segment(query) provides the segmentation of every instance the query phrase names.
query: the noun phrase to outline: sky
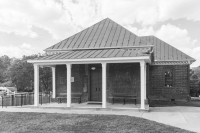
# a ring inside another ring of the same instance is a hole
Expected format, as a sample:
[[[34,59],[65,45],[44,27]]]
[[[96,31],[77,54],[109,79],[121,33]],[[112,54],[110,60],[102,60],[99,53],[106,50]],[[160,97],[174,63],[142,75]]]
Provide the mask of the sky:
[[[108,17],[137,35],[142,36],[153,35],[157,37],[196,59],[196,62],[191,65],[191,67],[200,66],[200,0],[0,0],[0,56],[5,55],[12,57],[20,58],[24,55],[30,55],[44,52],[43,50],[76,33]]]

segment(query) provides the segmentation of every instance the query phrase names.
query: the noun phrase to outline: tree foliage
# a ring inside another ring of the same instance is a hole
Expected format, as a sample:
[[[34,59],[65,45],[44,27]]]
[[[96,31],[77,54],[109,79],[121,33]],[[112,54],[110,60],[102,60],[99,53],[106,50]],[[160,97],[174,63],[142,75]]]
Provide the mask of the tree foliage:
[[[0,80],[1,86],[8,85],[13,85],[13,84],[17,87],[18,91],[33,91],[34,87],[34,69],[33,64],[27,62],[27,60],[36,58],[40,56],[41,55],[33,55],[31,56],[23,56],[22,59],[11,59],[7,56],[4,56],[0,58]],[[40,91],[50,91],[52,88],[52,82],[51,69],[46,67],[42,68],[40,68]]]
[[[198,96],[199,96],[200,92],[200,67],[196,67],[198,68],[191,69],[190,72],[190,95],[195,97]]]

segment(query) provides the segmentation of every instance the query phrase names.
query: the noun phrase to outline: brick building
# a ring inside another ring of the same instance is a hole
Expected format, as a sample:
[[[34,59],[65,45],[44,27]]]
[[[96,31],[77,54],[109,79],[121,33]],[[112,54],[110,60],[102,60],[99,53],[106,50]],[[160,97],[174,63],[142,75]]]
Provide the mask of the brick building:
[[[112,102],[112,97],[116,95],[127,96],[135,95],[137,99],[137,103],[141,104],[140,108],[145,110],[145,104],[148,104],[147,99],[164,99],[187,100],[189,96],[189,74],[190,64],[196,60],[154,36],[139,37],[118,24],[110,19],[107,18],[80,32],[46,49],[45,50],[48,55],[32,60],[27,61],[34,64],[35,92],[35,105],[38,106],[38,99],[39,83],[38,79],[39,73],[39,66],[52,67],[53,85],[53,96],[54,98],[63,96],[64,93],[67,98],[67,107],[71,107],[71,102],[77,102],[75,101],[71,101],[73,94],[81,94],[81,102],[96,101],[102,102],[102,108],[106,108],[106,102]],[[126,101],[132,103],[131,98]],[[120,98],[116,99],[120,103]]]

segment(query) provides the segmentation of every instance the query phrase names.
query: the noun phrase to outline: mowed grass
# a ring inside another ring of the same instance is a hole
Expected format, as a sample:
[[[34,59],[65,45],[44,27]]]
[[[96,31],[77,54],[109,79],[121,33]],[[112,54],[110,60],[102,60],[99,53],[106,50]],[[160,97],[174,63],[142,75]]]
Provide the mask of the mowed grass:
[[[148,120],[140,118],[127,116],[105,115],[88,115],[62,114],[34,113],[16,113],[0,112],[0,132],[3,133],[34,133],[61,133],[65,132],[76,133],[85,133],[92,132],[109,133],[113,132],[122,133],[128,132],[131,133],[156,133],[160,132],[169,133],[191,133],[188,131],[184,130],[174,127],[162,124]]]

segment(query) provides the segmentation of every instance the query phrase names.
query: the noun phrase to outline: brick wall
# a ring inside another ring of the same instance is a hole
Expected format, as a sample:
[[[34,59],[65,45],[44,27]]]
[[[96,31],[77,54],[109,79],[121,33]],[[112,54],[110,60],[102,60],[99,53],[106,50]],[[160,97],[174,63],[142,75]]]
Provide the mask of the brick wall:
[[[157,65],[153,66],[153,65],[149,67],[149,82],[149,91],[148,89],[150,99],[160,99],[164,100],[168,99],[183,100],[187,100],[188,98],[189,93],[188,82],[188,74],[189,66],[187,65]],[[173,70],[173,86],[171,87],[166,87],[165,84],[165,72],[168,68],[169,69]]]
[[[140,64],[138,63],[128,63],[124,64],[122,63],[116,64],[108,64],[107,67],[107,101],[111,101],[112,100],[108,97],[113,93],[133,94],[137,94],[138,96],[138,103],[140,100]],[[89,72],[88,65],[73,65],[72,68],[72,77],[74,77],[74,82],[72,82],[72,93],[83,93],[82,100],[82,102],[85,102],[89,100],[90,90]],[[66,65],[57,65],[56,68],[56,96],[60,96],[60,93],[65,93],[67,92],[66,73]],[[62,99],[65,100],[61,102],[66,102],[66,99]],[[71,102],[75,102],[77,101],[73,101]],[[123,101],[118,101],[121,102]],[[129,101],[132,102],[134,101]]]
[[[120,63],[118,64],[114,63],[116,64],[111,64],[107,65],[107,101],[108,101],[112,100],[108,98],[113,93],[121,93],[130,95],[131,94],[137,94],[138,98],[138,100],[136,101],[140,102],[140,64],[138,63]],[[129,101],[132,102],[134,101]]]
[[[189,65],[176,65],[178,66],[173,65],[169,66],[170,65],[154,65],[156,66],[147,65],[147,96],[153,99],[170,99],[183,100],[187,100],[189,92],[188,83],[188,75]],[[114,93],[133,94],[137,94],[138,98],[138,103],[140,103],[140,63],[123,63],[115,64],[107,64],[107,101],[111,102],[110,96]],[[89,72],[88,65],[72,65],[72,77],[74,77],[74,82],[72,82],[72,93],[82,93],[82,102],[88,101],[90,97],[90,90]],[[66,93],[67,89],[66,76],[66,65],[57,65],[56,68],[56,95],[58,96],[62,93]],[[164,74],[166,69],[173,69],[174,73],[174,81],[173,87],[165,87],[165,76]],[[72,102],[77,102],[73,100]],[[118,102],[123,102],[119,100]],[[66,103],[66,98],[65,101]],[[134,101],[129,101],[132,102]]]
[[[74,77],[74,82],[71,83],[72,91],[72,93],[81,93],[83,94],[81,98],[82,102],[88,101],[88,92],[87,94],[88,86],[88,76],[86,72],[86,68],[84,64],[82,65],[72,65],[72,77]],[[65,93],[67,92],[66,71],[66,65],[57,65],[56,68],[56,96],[60,96],[60,93]],[[77,102],[76,99],[73,99],[72,102]],[[62,102],[66,102],[66,99],[62,99],[65,100]]]

